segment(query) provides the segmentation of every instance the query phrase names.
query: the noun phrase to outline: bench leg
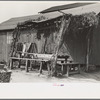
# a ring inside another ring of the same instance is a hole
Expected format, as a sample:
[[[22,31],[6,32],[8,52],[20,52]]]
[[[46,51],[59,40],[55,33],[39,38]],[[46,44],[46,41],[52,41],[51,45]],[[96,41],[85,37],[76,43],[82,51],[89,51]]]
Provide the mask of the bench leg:
[[[10,59],[10,69],[13,69],[13,61],[14,60]]]
[[[26,65],[25,69],[26,67],[26,72],[29,72],[28,67],[28,60],[26,60]]]
[[[39,73],[42,74],[42,62],[40,62],[40,66]]]

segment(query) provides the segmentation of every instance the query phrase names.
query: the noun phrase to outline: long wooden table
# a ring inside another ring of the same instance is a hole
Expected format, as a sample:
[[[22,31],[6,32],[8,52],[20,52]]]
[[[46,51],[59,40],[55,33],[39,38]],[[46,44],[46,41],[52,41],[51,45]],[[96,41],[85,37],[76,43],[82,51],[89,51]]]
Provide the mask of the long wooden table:
[[[13,67],[13,61],[16,60],[25,60],[26,62],[26,67],[25,68],[27,73],[28,71],[28,65],[27,67],[28,60],[33,61],[39,61],[40,63],[40,73],[42,73],[42,66],[43,62],[48,62],[50,60],[44,59],[37,59],[25,58],[12,57],[10,57],[10,69],[14,68]]]
[[[39,72],[41,75],[42,71],[42,66],[43,68],[42,64],[43,66],[43,62],[48,62],[51,60],[47,59],[37,59],[25,58],[11,57],[10,58],[10,69],[14,68],[13,67],[13,60],[25,60],[26,61],[26,65],[25,68],[26,72],[29,72],[27,64],[28,62],[28,60],[33,61],[39,61],[40,63],[40,67]],[[78,73],[80,73],[80,64],[78,63],[56,63],[62,66],[61,67],[62,73],[64,70],[64,66],[68,67],[67,68],[67,71],[66,76],[69,77],[69,74],[73,74],[74,72],[71,73],[69,72],[70,66],[75,65],[76,66],[77,64],[78,68]],[[47,63],[48,74],[49,72],[50,74],[50,70],[49,63]]]

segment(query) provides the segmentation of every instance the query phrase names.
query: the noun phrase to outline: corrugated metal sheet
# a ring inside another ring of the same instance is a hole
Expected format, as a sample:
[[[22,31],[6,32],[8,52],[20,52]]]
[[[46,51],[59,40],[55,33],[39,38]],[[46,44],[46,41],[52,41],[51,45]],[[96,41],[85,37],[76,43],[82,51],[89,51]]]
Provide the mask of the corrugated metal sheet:
[[[58,6],[52,7],[42,11],[39,13],[45,13],[52,12],[60,10],[70,9],[78,7],[87,5],[92,4],[94,3],[72,3],[74,4],[70,4]]]

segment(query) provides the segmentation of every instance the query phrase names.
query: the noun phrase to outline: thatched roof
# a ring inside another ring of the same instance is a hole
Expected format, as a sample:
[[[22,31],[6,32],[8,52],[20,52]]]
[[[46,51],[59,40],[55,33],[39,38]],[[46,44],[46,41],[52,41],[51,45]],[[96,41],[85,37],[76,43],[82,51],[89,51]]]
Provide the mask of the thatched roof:
[[[50,13],[48,14],[41,14],[28,16],[20,17],[12,18],[0,24],[0,30],[10,30],[14,29],[17,25],[18,23],[22,23],[29,20],[33,20],[35,22],[39,22],[51,19],[55,18],[62,15],[61,13],[55,13],[57,14],[53,13],[55,14]]]

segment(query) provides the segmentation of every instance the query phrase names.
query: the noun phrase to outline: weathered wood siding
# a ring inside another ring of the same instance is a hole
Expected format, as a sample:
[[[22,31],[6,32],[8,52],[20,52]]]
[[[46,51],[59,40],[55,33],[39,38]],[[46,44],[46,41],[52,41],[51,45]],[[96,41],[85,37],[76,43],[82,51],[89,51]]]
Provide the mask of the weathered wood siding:
[[[33,30],[24,30],[26,31],[21,31],[20,37],[18,42],[25,43],[23,42],[27,42],[30,43],[28,42],[35,43],[36,43],[38,51],[36,52],[40,53],[44,53],[44,51],[47,53],[53,53],[56,45],[58,41],[57,38],[57,32],[51,32],[50,34],[46,33],[49,35],[45,36],[44,37],[44,33],[40,33],[40,34],[39,38],[40,37],[38,40],[37,36],[37,31]],[[66,47],[63,46],[60,51],[64,53],[68,52],[67,51]]]
[[[4,60],[7,61],[7,33],[5,32],[0,32],[0,61]]]
[[[12,35],[12,31],[8,31],[7,34],[7,63],[9,61],[9,57],[11,46],[12,41],[13,37]]]

